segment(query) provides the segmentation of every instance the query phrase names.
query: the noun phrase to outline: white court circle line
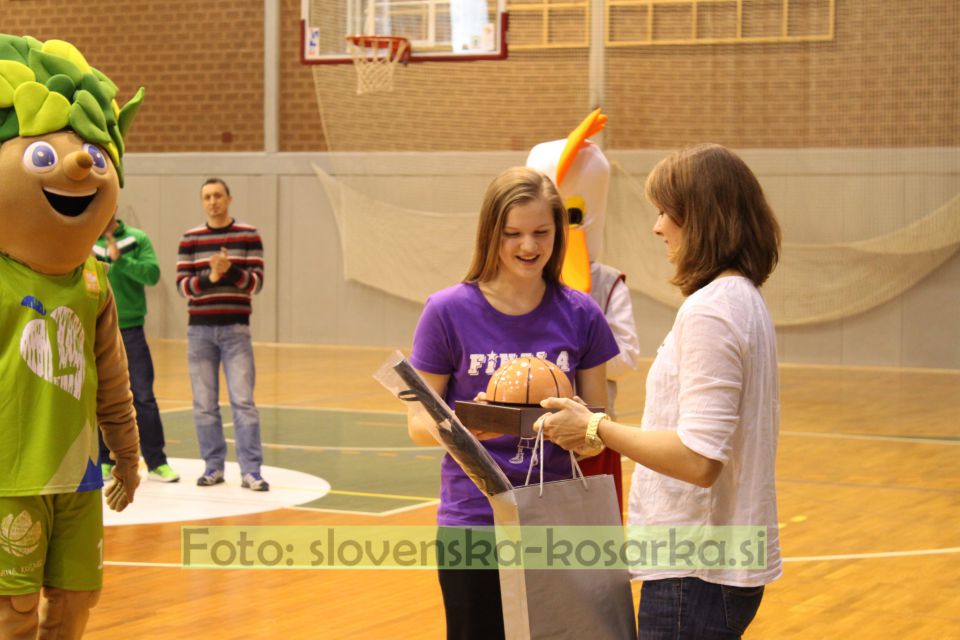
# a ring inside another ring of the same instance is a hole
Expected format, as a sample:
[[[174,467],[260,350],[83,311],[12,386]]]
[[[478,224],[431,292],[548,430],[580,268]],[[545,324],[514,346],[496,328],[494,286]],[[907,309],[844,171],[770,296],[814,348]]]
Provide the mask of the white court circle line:
[[[305,504],[326,496],[332,490],[328,481],[312,474],[279,467],[262,466],[262,476],[272,485],[269,492],[255,492],[240,487],[241,474],[237,463],[228,461],[225,466],[225,482],[214,486],[202,487],[196,485],[196,479],[204,472],[205,463],[198,459],[172,458],[167,462],[182,476],[178,483],[164,483],[151,480],[142,472],[140,485],[131,504],[123,512],[115,512],[104,506],[104,527],[177,522],[184,522],[258,513]]]

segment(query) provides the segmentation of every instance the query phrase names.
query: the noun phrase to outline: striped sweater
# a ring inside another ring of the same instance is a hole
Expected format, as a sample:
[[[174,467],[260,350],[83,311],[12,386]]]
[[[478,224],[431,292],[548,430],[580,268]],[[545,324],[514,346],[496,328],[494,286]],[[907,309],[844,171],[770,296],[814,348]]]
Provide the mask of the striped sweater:
[[[217,230],[205,225],[187,231],[179,242],[177,269],[177,287],[180,294],[188,299],[189,325],[212,325],[249,324],[249,317],[252,311],[251,296],[261,290],[263,281],[263,252],[261,239],[256,227],[233,220],[229,226]],[[210,258],[225,246],[232,266],[216,284],[210,281]]]

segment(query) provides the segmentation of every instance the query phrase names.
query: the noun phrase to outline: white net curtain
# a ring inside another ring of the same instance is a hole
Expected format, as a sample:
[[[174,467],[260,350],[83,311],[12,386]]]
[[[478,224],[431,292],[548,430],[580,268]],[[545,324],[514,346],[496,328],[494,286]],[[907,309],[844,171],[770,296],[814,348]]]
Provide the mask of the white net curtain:
[[[960,247],[960,196],[956,196],[903,228],[871,238],[845,243],[819,244],[784,243],[780,264],[763,291],[778,326],[809,325],[856,315],[901,295],[950,258]],[[316,173],[333,208],[339,229],[346,277],[402,298],[422,303],[430,293],[463,279],[472,253],[477,214],[421,211],[400,207],[356,190],[315,166]],[[630,289],[675,308],[683,301],[677,289],[669,283],[673,267],[665,260],[662,244],[651,230],[655,215],[643,195],[643,183],[615,164],[607,213],[604,261],[626,272]]]

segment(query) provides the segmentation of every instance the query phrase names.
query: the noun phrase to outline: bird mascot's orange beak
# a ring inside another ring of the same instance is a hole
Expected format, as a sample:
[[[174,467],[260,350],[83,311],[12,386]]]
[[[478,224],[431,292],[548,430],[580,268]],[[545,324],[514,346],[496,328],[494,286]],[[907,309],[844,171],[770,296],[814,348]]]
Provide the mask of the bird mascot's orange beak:
[[[562,280],[567,286],[589,293],[591,289],[591,261],[596,260],[602,247],[603,217],[606,205],[606,195],[609,183],[609,165],[598,147],[587,139],[604,129],[608,118],[598,108],[587,116],[565,139],[535,145],[528,156],[527,165],[542,171],[553,178],[570,215],[565,258],[562,268]]]
[[[564,203],[570,215],[570,224],[567,229],[566,252],[561,274],[563,282],[572,288],[588,293],[591,289],[590,255],[585,231],[582,226],[583,214],[585,203],[581,196],[572,196],[565,199]]]

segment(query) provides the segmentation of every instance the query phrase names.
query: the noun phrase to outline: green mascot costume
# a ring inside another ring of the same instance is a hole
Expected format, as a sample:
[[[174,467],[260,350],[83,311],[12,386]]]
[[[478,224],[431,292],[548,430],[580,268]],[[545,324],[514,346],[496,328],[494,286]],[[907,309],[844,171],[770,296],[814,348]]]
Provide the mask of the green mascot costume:
[[[90,249],[112,216],[122,184],[123,137],[142,99],[143,89],[121,109],[116,102],[117,87],[70,43],[0,34],[0,383],[4,389],[0,395],[0,639],[80,638],[102,585],[102,478],[98,463],[97,426],[116,461],[113,480],[104,492],[110,508],[120,511],[131,502],[138,484],[138,440],[127,369],[114,300],[103,267],[90,256]]]

